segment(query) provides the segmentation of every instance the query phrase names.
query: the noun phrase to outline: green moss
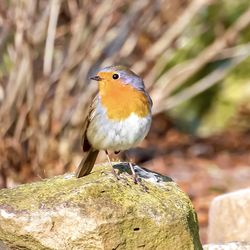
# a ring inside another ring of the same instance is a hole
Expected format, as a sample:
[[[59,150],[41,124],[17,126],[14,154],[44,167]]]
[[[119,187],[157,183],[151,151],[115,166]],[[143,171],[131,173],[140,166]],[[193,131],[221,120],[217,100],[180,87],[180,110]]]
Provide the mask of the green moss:
[[[117,181],[110,171],[110,167],[100,166],[96,166],[95,170],[92,174],[80,179],[67,175],[50,179],[35,183],[20,186],[13,189],[5,189],[0,191],[0,209],[4,209],[5,213],[12,213],[16,216],[24,216],[33,212],[41,214],[46,211],[54,211],[58,208],[62,207],[73,208],[80,208],[81,213],[90,218],[94,218],[97,224],[97,228],[98,234],[105,249],[136,249],[144,246],[148,249],[153,249],[155,245],[172,247],[172,249],[202,249],[201,246],[198,233],[198,224],[195,212],[189,199],[184,192],[182,192],[174,182],[170,181],[155,183],[143,180],[143,185],[135,185],[131,176],[125,172],[121,174],[121,180]],[[0,238],[6,242],[15,242],[14,244],[26,246],[21,231],[16,231],[17,236],[9,232],[7,227],[0,231]],[[47,249],[45,248],[36,248],[37,240],[28,235],[28,239],[35,247],[30,249]],[[72,244],[75,246],[82,246],[84,242],[75,240]],[[56,223],[61,220],[56,217]],[[12,225],[12,228],[18,228],[18,226]],[[5,222],[9,219],[4,218]]]
[[[52,250],[51,248],[45,247],[31,236],[23,235],[12,234],[6,231],[0,227],[0,241],[4,242],[6,246],[7,246],[11,249],[20,250]]]

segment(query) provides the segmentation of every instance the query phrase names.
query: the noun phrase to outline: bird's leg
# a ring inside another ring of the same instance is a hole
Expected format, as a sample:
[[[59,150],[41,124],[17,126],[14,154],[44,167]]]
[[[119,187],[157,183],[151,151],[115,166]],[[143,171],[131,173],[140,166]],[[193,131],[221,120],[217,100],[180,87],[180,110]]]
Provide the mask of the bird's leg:
[[[131,162],[129,162],[129,165],[132,173],[133,179],[135,184],[139,184],[143,189],[144,192],[148,192],[148,189],[146,185],[145,187],[145,185],[142,181],[140,177],[137,176],[139,175],[137,175],[133,166]]]
[[[137,183],[141,183],[141,180],[136,173],[132,163],[131,163],[127,154],[127,152],[125,152],[125,157],[128,162],[128,164],[131,170],[134,183],[137,184]]]
[[[137,175],[133,166],[131,162],[129,162],[129,164],[132,174],[135,185],[136,184],[141,181],[140,180],[140,179]]]
[[[112,164],[107,150],[105,150],[106,155],[108,159],[108,161],[111,167],[113,175],[115,176],[117,180],[121,180],[120,179],[118,175],[113,167],[113,165]]]

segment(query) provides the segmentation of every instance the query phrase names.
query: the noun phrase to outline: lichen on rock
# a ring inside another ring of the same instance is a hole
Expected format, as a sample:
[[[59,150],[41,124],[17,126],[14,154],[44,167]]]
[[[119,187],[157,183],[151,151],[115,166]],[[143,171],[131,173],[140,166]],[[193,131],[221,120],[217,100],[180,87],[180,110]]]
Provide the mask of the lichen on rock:
[[[134,184],[131,175],[127,173],[128,169],[125,164],[118,163],[115,167],[119,170],[121,179],[116,181],[108,166],[95,166],[94,172],[83,178],[78,179],[69,174],[30,184],[21,185],[15,188],[0,190],[0,240],[10,248],[19,249],[110,249],[184,249],[202,249],[199,238],[197,218],[191,202],[187,196],[171,179],[143,169],[136,165],[136,170],[142,180],[142,184]]]

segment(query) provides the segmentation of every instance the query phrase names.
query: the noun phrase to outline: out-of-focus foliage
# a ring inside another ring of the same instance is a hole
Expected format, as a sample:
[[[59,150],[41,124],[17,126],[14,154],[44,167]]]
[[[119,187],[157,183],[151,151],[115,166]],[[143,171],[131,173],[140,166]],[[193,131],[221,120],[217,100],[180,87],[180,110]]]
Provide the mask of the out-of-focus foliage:
[[[96,90],[96,85],[87,78],[100,67],[112,64],[126,64],[144,77],[154,102],[154,114],[168,111],[178,124],[193,132],[206,135],[224,128],[231,117],[240,117],[234,113],[242,104],[241,98],[221,113],[220,103],[228,99],[229,89],[248,85],[248,71],[241,68],[249,67],[250,46],[249,41],[250,5],[249,0],[226,0],[222,1],[204,0],[159,0],[155,1],[107,0],[102,1],[74,0],[31,0],[9,1],[5,0],[0,2],[0,146],[1,186],[8,186],[36,178],[49,176],[67,171],[77,165],[80,157],[80,140],[81,128],[90,101]],[[213,119],[220,119],[224,123],[214,127]],[[240,87],[238,91],[246,91],[244,87]],[[248,117],[244,111],[244,117]]]
[[[242,117],[237,115],[240,107],[246,107],[250,96],[249,90],[250,86],[250,82],[249,59],[245,59],[234,69],[229,71],[227,75],[220,80],[218,85],[212,86],[209,90],[205,91],[181,105],[171,111],[171,113],[179,122],[180,127],[193,133],[204,136],[210,135],[214,133],[220,132],[233,124],[237,124],[233,121],[237,117],[237,122],[242,121]],[[186,32],[189,39],[187,43],[180,49],[176,52],[173,58],[168,64],[167,69],[184,61],[199,55],[199,53],[212,43],[236,21],[238,17],[244,13],[246,9],[250,6],[249,1],[220,1],[209,6],[206,10],[195,17],[192,23]],[[198,71],[179,88],[176,91],[182,90],[219,68],[227,67],[227,66],[233,58],[229,56],[228,58],[222,57],[211,61]],[[250,35],[247,28],[243,32],[238,35],[235,41],[233,41],[234,45],[245,43],[248,45],[250,39]],[[249,130],[250,125],[245,119],[249,120],[245,115],[242,123],[238,124],[237,129]],[[229,46],[232,46],[230,39]]]

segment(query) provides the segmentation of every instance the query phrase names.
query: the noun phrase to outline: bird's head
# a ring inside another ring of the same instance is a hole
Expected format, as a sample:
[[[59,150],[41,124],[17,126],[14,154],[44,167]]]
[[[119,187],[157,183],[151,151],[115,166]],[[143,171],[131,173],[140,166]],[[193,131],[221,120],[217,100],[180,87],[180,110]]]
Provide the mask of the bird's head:
[[[99,82],[99,86],[102,85],[106,87],[109,87],[106,85],[113,85],[120,84],[125,86],[127,85],[132,87],[135,89],[140,90],[144,90],[145,86],[143,80],[126,66],[110,66],[102,69],[94,76],[89,79],[95,80]]]

